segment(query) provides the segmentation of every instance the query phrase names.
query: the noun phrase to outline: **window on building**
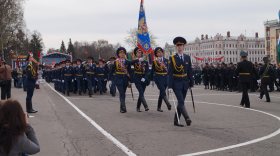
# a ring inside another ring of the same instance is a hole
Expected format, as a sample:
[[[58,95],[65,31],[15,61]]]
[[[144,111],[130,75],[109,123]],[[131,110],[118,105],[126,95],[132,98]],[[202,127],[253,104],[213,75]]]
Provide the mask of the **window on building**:
[[[231,56],[231,52],[230,50],[230,54]]]
[[[219,55],[221,55],[221,51],[219,51]]]
[[[231,47],[231,44],[229,44],[229,47]]]

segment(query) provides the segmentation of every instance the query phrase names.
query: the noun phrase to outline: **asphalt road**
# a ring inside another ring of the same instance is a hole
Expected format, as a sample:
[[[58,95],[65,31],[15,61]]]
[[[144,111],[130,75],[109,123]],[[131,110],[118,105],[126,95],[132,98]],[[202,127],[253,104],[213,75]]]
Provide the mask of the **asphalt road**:
[[[36,90],[33,98],[34,108],[40,111],[30,118],[30,122],[35,130],[41,146],[41,151],[37,156],[117,156],[130,155],[155,156],[168,156],[190,154],[190,155],[201,154],[213,156],[280,156],[280,127],[280,92],[275,92],[271,93],[271,104],[259,99],[257,93],[250,94],[251,106],[252,110],[239,107],[241,97],[240,93],[233,92],[204,90],[202,86],[196,86],[193,90],[196,108],[196,113],[193,112],[190,95],[188,94],[186,103],[188,112],[193,122],[191,126],[182,128],[173,126],[174,106],[171,111],[168,111],[165,104],[161,105],[164,112],[156,112],[157,105],[158,91],[156,87],[148,87],[145,94],[150,110],[147,112],[136,112],[136,104],[138,95],[135,87],[133,88],[135,100],[133,101],[129,89],[127,92],[127,98],[126,103],[128,112],[124,114],[119,113],[119,100],[118,96],[112,98],[109,94],[101,95],[96,94],[91,98],[85,95],[79,96],[71,94],[69,98],[57,93],[51,88],[52,84],[43,83],[38,91]],[[19,89],[12,88],[13,98],[18,99],[22,104],[25,109],[25,99],[26,93]],[[184,120],[180,119],[182,123],[185,124]],[[172,95],[169,99],[172,101]],[[198,153],[204,151],[204,153]]]

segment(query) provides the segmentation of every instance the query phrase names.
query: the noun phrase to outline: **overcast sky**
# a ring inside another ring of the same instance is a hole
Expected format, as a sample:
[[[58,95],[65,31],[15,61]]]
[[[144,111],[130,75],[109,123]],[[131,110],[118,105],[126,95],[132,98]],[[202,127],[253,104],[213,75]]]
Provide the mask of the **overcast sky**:
[[[278,11],[280,8],[280,0],[145,0],[144,5],[149,29],[157,38],[157,44],[162,47],[167,42],[171,44],[174,37],[179,35],[185,37],[189,42],[203,34],[209,34],[209,36],[213,36],[218,33],[225,35],[227,31],[231,31],[231,36],[236,36],[242,33],[253,37],[255,32],[259,32],[260,36],[264,37],[264,30],[263,21],[269,20],[278,19]],[[67,44],[70,37],[73,41],[86,41],[91,42],[100,39],[105,39],[112,43],[120,43],[125,47],[129,48],[124,42],[125,37],[128,36],[128,31],[132,28],[136,28],[138,23],[139,4],[141,0],[27,0],[25,3],[25,19],[27,27],[31,31],[35,30],[39,31],[42,35],[45,46],[45,51],[49,48],[59,48],[62,40]]]

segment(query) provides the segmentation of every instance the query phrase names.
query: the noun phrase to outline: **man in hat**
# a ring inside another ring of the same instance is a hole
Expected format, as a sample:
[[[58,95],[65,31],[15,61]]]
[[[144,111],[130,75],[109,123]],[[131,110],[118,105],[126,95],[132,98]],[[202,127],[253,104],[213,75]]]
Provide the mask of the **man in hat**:
[[[182,114],[186,122],[187,126],[190,126],[192,121],[191,120],[189,116],[185,107],[185,100],[189,87],[193,87],[194,83],[193,79],[192,66],[191,59],[189,55],[184,54],[184,50],[186,42],[186,40],[182,37],[176,37],[173,41],[173,42],[176,47],[176,54],[171,56],[169,60],[170,63],[169,68],[169,79],[168,90],[170,93],[174,92],[177,99],[177,112],[178,114],[175,113],[174,120],[174,125],[177,126],[181,127],[185,126],[179,123],[180,117]]]
[[[85,72],[84,68],[82,64],[82,60],[81,59],[77,59],[77,61],[76,59],[77,65],[74,69],[75,76],[77,83],[77,87],[79,95],[81,95],[83,88],[82,89],[83,85],[83,77],[84,79]]]
[[[136,57],[136,59],[131,62],[131,66],[132,64],[134,67],[133,81],[139,93],[136,110],[137,112],[141,112],[140,107],[142,102],[146,112],[147,111],[149,110],[147,103],[145,99],[144,94],[146,87],[149,83],[148,75],[149,71],[149,69],[148,62],[145,60],[143,60],[143,54],[142,50],[137,47],[134,50],[134,54]]]
[[[97,84],[100,94],[101,95],[106,92],[106,87],[107,79],[108,75],[107,77],[108,70],[106,66],[105,65],[105,60],[103,59],[99,59],[99,62],[97,67],[96,68],[96,72]]]
[[[270,79],[274,74],[273,70],[269,63],[270,63],[270,61],[268,57],[264,57],[263,59],[264,63],[264,66],[261,67],[259,73],[260,77],[261,85],[260,97],[258,98],[262,99],[264,94],[266,97],[266,102],[270,102],[270,98],[267,88],[270,83],[271,79]]]
[[[92,97],[93,91],[93,87],[95,91],[96,82],[95,84],[96,81],[95,80],[96,76],[95,78],[96,65],[97,64],[93,63],[93,59],[94,61],[93,57],[88,57],[87,61],[87,65],[85,67],[86,76],[88,88],[89,93],[89,97]]]
[[[237,67],[235,71],[235,75],[238,76],[239,76],[239,86],[241,87],[242,91],[242,98],[240,104],[242,106],[246,105],[245,106],[246,108],[250,108],[250,102],[248,92],[248,88],[249,90],[252,78],[252,75],[257,73],[256,72],[253,63],[247,60],[247,56],[248,56],[247,52],[241,51],[240,54],[241,60],[242,61],[237,64]]]
[[[127,112],[126,108],[125,99],[126,88],[127,89],[130,78],[131,61],[126,60],[126,49],[123,47],[119,47],[116,52],[117,58],[112,67],[111,73],[110,74],[110,78],[114,73],[115,81],[116,85],[119,92],[120,104],[120,111],[121,113],[125,113]]]
[[[74,73],[72,65],[71,67],[71,62],[70,60],[66,60],[66,65],[62,70],[62,81],[64,84],[64,86],[65,90],[64,90],[67,94],[68,97],[70,94],[70,88],[73,78],[73,73]]]
[[[164,100],[165,104],[166,103],[168,110],[171,110],[171,105],[167,98],[166,91],[165,93],[168,83],[168,59],[164,58],[164,50],[160,47],[156,47],[158,48],[155,48],[154,52],[156,59],[153,61],[152,66],[151,77],[152,75],[152,80],[154,80],[160,92],[158,99],[158,102],[157,111],[162,112],[164,111],[161,109],[162,101]]]

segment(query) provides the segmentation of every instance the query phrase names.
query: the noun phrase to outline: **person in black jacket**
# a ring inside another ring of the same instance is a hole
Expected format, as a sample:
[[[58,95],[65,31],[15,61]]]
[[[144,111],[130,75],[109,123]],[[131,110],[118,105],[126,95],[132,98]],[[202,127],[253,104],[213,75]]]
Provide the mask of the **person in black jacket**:
[[[242,51],[240,53],[241,59],[242,61],[237,64],[237,68],[235,71],[235,75],[239,76],[239,83],[242,90],[242,97],[240,105],[243,106],[245,105],[246,108],[250,108],[250,102],[248,92],[249,87],[250,89],[250,85],[252,78],[252,74],[256,74],[256,71],[254,70],[254,66],[252,62],[248,61],[247,58],[248,54],[246,52]]]
[[[267,87],[271,82],[269,81],[271,81],[271,77],[272,77],[274,73],[272,68],[269,63],[269,59],[268,57],[264,57],[263,60],[265,64],[260,69],[259,73],[261,80],[260,79],[261,83],[261,88],[260,97],[258,98],[262,99],[264,94],[266,97],[266,101],[269,102],[270,102],[270,97],[268,92]]]

